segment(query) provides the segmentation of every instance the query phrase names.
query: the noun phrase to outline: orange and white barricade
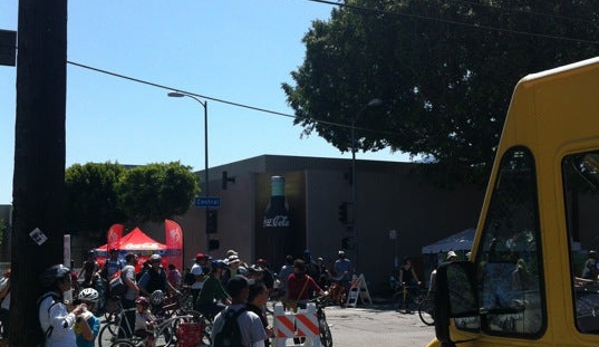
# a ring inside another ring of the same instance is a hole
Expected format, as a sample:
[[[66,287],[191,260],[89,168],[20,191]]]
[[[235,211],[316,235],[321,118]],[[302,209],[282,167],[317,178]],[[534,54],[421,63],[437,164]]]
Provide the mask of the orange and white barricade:
[[[306,309],[301,309],[296,313],[285,310],[279,302],[274,308],[273,328],[275,336],[273,342],[273,347],[281,347],[304,346],[321,347],[320,341],[319,328],[316,312],[316,307],[314,303],[308,303]],[[287,345],[287,339],[299,337],[305,338],[304,342],[300,345]]]
[[[355,308],[358,302],[358,299],[361,299],[362,303],[372,305],[372,300],[369,293],[365,279],[363,274],[360,274],[360,276],[353,275],[349,292],[347,296],[347,301],[346,306]]]

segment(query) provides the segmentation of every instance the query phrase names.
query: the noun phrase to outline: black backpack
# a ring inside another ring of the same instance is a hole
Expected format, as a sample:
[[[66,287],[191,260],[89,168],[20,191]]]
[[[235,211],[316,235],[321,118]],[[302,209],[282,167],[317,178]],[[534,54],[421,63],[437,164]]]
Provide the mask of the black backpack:
[[[224,316],[224,324],[221,330],[215,335],[213,343],[213,347],[243,347],[241,331],[237,320],[240,315],[247,310],[245,307],[237,311],[231,309],[227,309],[222,313]]]
[[[52,333],[53,328],[51,325],[45,332],[42,328],[38,317],[36,320],[38,329],[35,329],[36,333],[35,334],[35,346],[45,346],[45,340],[50,337]],[[47,313],[49,316],[50,309],[54,306],[62,302],[62,298],[55,293],[51,292],[52,293],[47,293],[43,295],[39,298],[37,302],[38,310],[39,312],[39,307],[43,300],[48,297],[52,297],[53,303],[48,307]]]

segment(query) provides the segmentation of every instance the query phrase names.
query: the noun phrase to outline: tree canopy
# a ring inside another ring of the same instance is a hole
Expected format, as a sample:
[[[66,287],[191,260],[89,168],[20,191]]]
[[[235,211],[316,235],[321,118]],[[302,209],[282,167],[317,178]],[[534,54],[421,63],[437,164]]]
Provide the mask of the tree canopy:
[[[127,171],[127,173],[117,186],[117,191],[119,195],[119,205],[129,217],[139,223],[147,221],[160,222],[167,218],[171,218],[176,215],[183,215],[190,207],[194,197],[199,191],[197,176],[191,171],[191,167],[182,165],[178,161],[166,164],[150,164],[143,166],[139,166]]]
[[[178,162],[165,163],[155,163],[128,169],[117,163],[99,163],[75,164],[68,168],[65,174],[67,201],[67,219],[68,231],[73,234],[84,232],[88,235],[103,238],[107,229],[114,223],[142,223],[148,221],[160,222],[167,218],[171,218],[176,215],[183,215],[191,205],[194,196],[199,192],[197,176],[192,172],[190,167],[182,165]]]
[[[75,164],[66,169],[65,176],[67,215],[67,231],[72,234],[76,234],[82,230],[104,236],[107,229],[112,223],[126,220],[126,215],[118,205],[119,200],[115,187],[125,174],[125,168],[117,163],[99,163]]]
[[[365,151],[388,148],[415,156],[433,156],[436,160],[434,167],[442,168],[442,177],[448,181],[484,182],[489,174],[513,89],[518,80],[528,74],[595,56],[599,51],[599,42],[595,41],[599,27],[599,3],[576,0],[553,2],[533,0],[512,1],[366,0],[346,0],[337,8],[332,10],[330,20],[315,20],[303,39],[307,51],[303,64],[291,74],[294,84],[282,83],[288,104],[296,111],[294,123],[304,127],[303,134],[308,135],[315,132],[343,152],[352,149],[350,124],[355,121],[356,149]],[[380,107],[364,107],[375,97],[384,102]]]

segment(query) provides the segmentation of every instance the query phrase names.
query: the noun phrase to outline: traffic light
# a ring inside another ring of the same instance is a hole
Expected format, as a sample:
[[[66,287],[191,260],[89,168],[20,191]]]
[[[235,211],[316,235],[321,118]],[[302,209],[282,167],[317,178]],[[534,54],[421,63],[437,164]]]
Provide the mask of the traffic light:
[[[220,245],[220,244],[219,240],[209,240],[209,251],[215,250],[219,249]]]
[[[347,224],[348,222],[348,204],[347,202],[343,202],[339,204],[339,206],[338,217],[340,222],[344,224]]]
[[[353,237],[344,237],[341,241],[341,248],[345,250],[353,250],[354,248],[354,246]]]
[[[207,210],[206,215],[206,233],[210,234],[212,233],[216,233],[218,225],[217,221],[218,219],[217,210]]]

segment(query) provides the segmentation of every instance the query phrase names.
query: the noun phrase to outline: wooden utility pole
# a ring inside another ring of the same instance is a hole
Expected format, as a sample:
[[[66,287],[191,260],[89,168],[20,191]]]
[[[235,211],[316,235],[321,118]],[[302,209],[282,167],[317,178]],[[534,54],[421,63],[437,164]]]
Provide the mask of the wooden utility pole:
[[[12,270],[10,345],[22,347],[34,346],[34,329],[40,328],[31,321],[38,318],[37,298],[42,294],[38,277],[48,266],[63,262],[63,238],[65,227],[65,186],[64,181],[65,161],[66,79],[67,27],[67,0],[20,0],[18,15],[17,97],[13,191]],[[39,246],[30,235],[36,227],[49,238]]]

